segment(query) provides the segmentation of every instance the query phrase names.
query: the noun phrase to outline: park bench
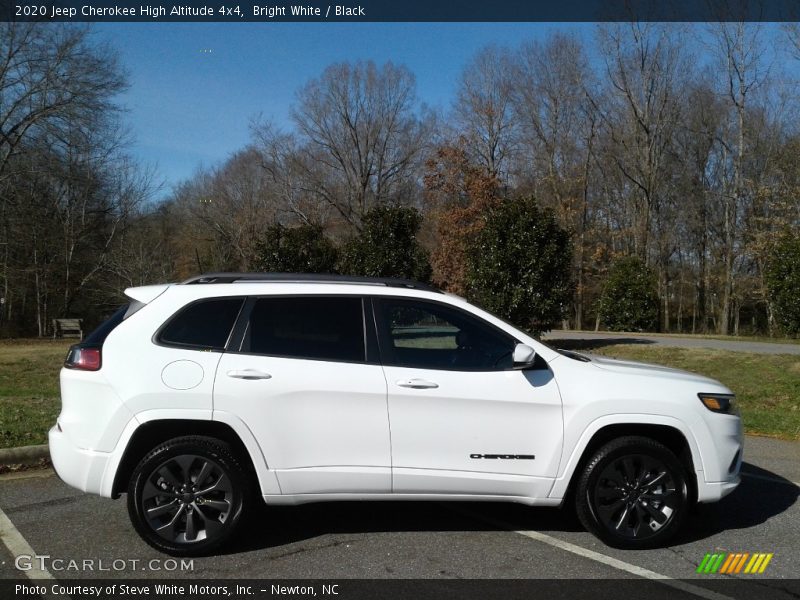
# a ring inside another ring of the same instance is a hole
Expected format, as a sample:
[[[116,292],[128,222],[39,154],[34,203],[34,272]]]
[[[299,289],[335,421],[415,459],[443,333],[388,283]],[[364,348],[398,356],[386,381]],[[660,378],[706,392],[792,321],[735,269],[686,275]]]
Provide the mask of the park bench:
[[[82,319],[68,318],[52,319],[53,327],[53,337],[77,337],[82,339],[83,335],[82,326]]]

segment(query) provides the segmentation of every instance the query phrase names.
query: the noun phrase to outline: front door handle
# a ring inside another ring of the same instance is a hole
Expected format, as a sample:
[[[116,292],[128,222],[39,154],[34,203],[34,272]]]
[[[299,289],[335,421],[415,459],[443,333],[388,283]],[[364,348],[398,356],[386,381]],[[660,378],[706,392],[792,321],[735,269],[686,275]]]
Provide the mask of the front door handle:
[[[416,378],[405,380],[400,380],[396,382],[398,386],[403,387],[417,389],[433,389],[439,387],[437,383],[422,379]]]
[[[233,370],[226,372],[229,377],[248,380],[257,380],[270,379],[272,378],[271,374],[254,369],[245,369],[241,370]]]

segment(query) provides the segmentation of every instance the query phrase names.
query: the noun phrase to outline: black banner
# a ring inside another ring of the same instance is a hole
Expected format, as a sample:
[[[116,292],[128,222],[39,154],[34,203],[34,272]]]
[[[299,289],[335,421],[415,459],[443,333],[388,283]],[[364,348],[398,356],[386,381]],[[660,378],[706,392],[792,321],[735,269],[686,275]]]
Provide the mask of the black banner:
[[[587,598],[602,600],[615,600],[632,597],[650,600],[783,600],[796,599],[800,591],[800,580],[739,579],[712,577],[707,579],[673,580],[620,579],[616,580],[551,580],[324,580],[165,580],[158,582],[147,580],[64,579],[60,580],[0,580],[0,598],[6,600],[26,598],[70,598],[74,600],[131,598],[169,600],[213,600],[227,598],[235,600],[263,600],[288,597],[301,599],[362,600],[370,599],[457,600],[542,600],[553,599],[576,600]]]
[[[672,21],[694,22],[715,21],[800,21],[800,3],[796,0],[461,0],[457,2],[430,0],[349,0],[338,4],[313,0],[295,3],[251,0],[247,2],[222,0],[161,2],[145,0],[0,0],[0,21],[84,22],[325,22],[551,22]]]

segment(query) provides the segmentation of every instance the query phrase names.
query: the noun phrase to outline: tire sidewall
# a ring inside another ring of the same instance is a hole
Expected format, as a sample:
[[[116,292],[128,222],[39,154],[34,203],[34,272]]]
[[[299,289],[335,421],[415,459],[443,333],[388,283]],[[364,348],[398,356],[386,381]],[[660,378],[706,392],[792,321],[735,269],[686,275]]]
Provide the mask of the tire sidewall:
[[[643,549],[664,545],[680,528],[689,506],[689,490],[685,469],[678,459],[667,449],[659,444],[632,441],[611,447],[614,443],[608,444],[594,455],[580,481],[578,492],[579,496],[578,511],[581,520],[590,531],[610,546],[627,549]],[[676,486],[676,492],[679,496],[680,502],[670,520],[656,535],[643,539],[633,539],[615,533],[606,527],[596,515],[593,498],[594,491],[603,470],[612,462],[626,455],[646,455],[659,460],[668,468]]]
[[[159,446],[147,454],[135,469],[128,488],[128,509],[131,520],[138,534],[151,546],[163,552],[176,556],[195,556],[207,554],[222,545],[230,539],[242,518],[247,492],[247,479],[241,467],[225,444],[212,438],[202,438],[196,437],[171,440]],[[171,542],[163,538],[150,527],[145,516],[141,496],[144,486],[154,469],[169,460],[182,455],[195,455],[212,460],[222,468],[232,485],[232,502],[233,508],[227,518],[220,534],[213,538],[190,544]]]

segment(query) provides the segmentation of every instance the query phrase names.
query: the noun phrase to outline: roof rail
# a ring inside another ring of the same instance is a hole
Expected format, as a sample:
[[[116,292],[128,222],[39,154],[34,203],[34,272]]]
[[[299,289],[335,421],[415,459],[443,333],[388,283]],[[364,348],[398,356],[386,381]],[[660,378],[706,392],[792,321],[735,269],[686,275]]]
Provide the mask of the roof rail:
[[[366,277],[344,275],[297,273],[243,273],[222,272],[218,273],[207,273],[192,277],[180,283],[183,284],[215,284],[245,282],[309,283],[323,283],[371,285],[412,289],[437,293],[443,293],[439,289],[428,284],[400,278]]]

